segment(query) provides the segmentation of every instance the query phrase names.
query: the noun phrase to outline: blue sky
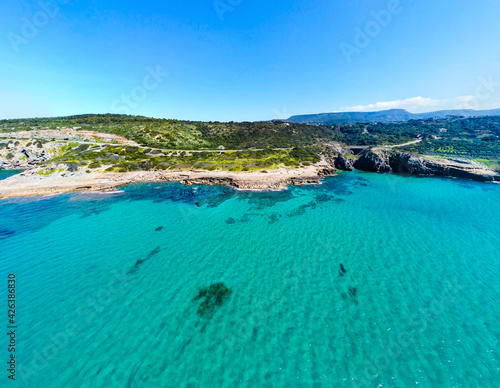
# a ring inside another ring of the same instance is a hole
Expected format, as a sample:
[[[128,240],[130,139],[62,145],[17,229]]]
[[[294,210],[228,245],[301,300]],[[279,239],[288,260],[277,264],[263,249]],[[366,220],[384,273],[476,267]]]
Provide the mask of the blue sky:
[[[0,0],[0,118],[55,116],[86,113],[123,113],[180,119],[234,121],[285,118],[294,114],[355,110],[376,110],[399,107],[418,112],[449,108],[471,108],[486,109],[500,106],[500,30],[498,22],[500,7],[498,0],[470,1],[432,0],[355,0],[351,1],[329,0],[306,1],[232,0],[99,1],[93,0]],[[360,31],[367,36],[355,40]]]

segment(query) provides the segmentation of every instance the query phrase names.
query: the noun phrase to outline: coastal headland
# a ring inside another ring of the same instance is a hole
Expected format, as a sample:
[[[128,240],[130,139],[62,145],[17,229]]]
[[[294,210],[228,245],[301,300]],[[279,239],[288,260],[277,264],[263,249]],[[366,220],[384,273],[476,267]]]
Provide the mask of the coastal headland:
[[[243,123],[198,123],[115,115],[92,115],[68,118],[11,120],[0,121],[0,169],[24,171],[0,182],[0,199],[21,196],[29,196],[85,190],[98,191],[110,191],[133,182],[160,182],[177,181],[187,185],[206,184],[228,185],[245,190],[285,189],[288,185],[319,184],[322,178],[335,175],[338,170],[358,170],[375,172],[447,177],[487,182],[500,182],[495,135],[481,133],[477,144],[463,143],[455,137],[447,137],[447,130],[441,127],[448,124],[455,128],[462,122],[457,119],[437,122],[433,130],[442,135],[427,135],[428,123],[415,128],[413,137],[408,133],[392,134],[398,128],[388,124],[386,128],[359,125],[355,132],[352,125],[344,127],[332,127],[281,122]],[[483,144],[485,136],[489,136],[489,143]],[[443,146],[446,141],[452,145]]]

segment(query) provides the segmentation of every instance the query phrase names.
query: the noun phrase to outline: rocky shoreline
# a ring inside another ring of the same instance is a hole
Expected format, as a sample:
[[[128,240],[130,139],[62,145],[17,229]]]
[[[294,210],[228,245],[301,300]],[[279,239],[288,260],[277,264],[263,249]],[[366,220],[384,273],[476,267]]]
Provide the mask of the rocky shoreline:
[[[381,147],[366,148],[357,155],[352,155],[349,149],[337,148],[320,162],[310,166],[297,168],[282,168],[266,171],[235,172],[218,170],[214,171],[202,170],[182,170],[178,171],[160,170],[125,172],[105,172],[107,166],[91,170],[85,169],[73,170],[64,165],[50,164],[50,159],[61,152],[64,144],[58,142],[40,145],[34,142],[29,145],[21,143],[3,152],[10,152],[17,157],[5,158],[0,157],[0,169],[25,169],[22,173],[0,181],[0,199],[12,197],[62,193],[84,190],[99,191],[110,191],[122,186],[136,182],[166,182],[175,181],[188,185],[226,185],[245,190],[275,190],[284,189],[289,185],[320,184],[322,178],[335,175],[338,170],[351,171],[355,169],[363,171],[383,173],[395,173],[422,176],[433,176],[466,179],[483,182],[500,182],[499,172],[473,161],[457,159],[439,159],[430,157],[418,156]]]
[[[349,158],[341,154],[334,160],[334,164],[337,169],[351,171],[354,169],[370,172],[387,173],[396,173],[410,175],[447,177],[472,180],[483,182],[500,182],[500,173],[481,164],[473,161],[460,159],[433,159],[429,157],[419,156],[414,156],[408,153],[374,148],[364,150],[355,158]]]
[[[4,180],[0,181],[0,199],[23,196],[29,196],[80,191],[112,191],[119,187],[133,183],[146,182],[178,182],[188,185],[226,185],[245,190],[275,190],[284,189],[289,185],[320,184],[323,177],[335,175],[336,171],[328,163],[322,162],[308,167],[289,169],[282,168],[270,171],[266,173],[260,171],[246,172],[213,171],[199,170],[170,171],[158,170],[120,173],[97,170],[88,173],[81,170],[73,172],[62,170],[44,176],[44,168],[33,168]]]

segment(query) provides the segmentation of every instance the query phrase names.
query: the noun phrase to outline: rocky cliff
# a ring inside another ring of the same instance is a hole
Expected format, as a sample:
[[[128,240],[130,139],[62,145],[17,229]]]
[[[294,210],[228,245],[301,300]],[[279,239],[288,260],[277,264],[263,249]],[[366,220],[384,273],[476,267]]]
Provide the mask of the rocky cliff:
[[[479,181],[491,182],[495,181],[500,182],[500,173],[483,165],[469,160],[453,159],[432,159],[429,157],[414,156],[408,153],[383,150],[374,148],[363,151],[357,160],[351,160],[354,168],[364,171],[375,172],[390,172],[426,176],[438,176],[468,179]],[[346,162],[344,156],[339,156],[338,161],[338,166],[347,165],[348,167],[351,162]]]
[[[62,148],[66,145],[65,143],[51,142],[36,140],[18,140],[14,139],[2,140],[0,138],[0,169],[12,170],[21,169],[28,169],[51,160],[60,153]]]

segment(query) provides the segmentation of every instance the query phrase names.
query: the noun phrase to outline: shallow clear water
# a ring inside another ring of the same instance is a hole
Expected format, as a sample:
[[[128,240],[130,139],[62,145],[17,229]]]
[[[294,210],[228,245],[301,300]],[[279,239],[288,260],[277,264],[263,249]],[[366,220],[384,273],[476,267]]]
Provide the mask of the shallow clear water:
[[[6,284],[7,273],[16,273],[18,302],[18,374],[15,386],[46,387],[405,387],[493,387],[499,385],[500,289],[500,186],[468,182],[352,172],[328,179],[321,186],[293,187],[283,192],[245,193],[222,187],[201,186],[188,188],[177,184],[148,184],[128,186],[122,194],[79,194],[0,201],[0,270]],[[199,301],[194,301],[199,286],[223,282],[234,291],[210,316],[198,316]]]
[[[0,170],[0,180],[6,179],[12,176],[22,172],[23,171],[17,170]]]

